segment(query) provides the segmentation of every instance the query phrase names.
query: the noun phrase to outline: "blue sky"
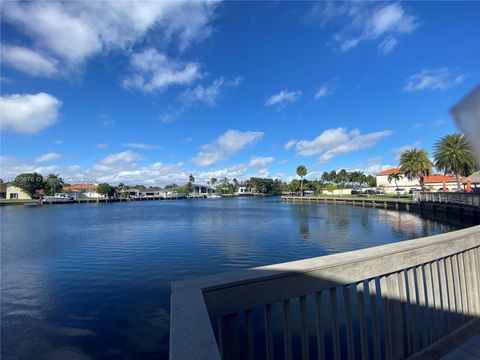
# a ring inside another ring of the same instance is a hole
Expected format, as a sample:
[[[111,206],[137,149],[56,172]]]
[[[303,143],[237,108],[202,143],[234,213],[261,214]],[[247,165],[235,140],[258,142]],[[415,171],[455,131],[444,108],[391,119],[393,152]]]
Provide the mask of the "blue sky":
[[[314,179],[322,171],[344,168],[372,173],[396,165],[399,151],[413,147],[430,148],[440,136],[456,131],[448,110],[480,81],[480,44],[473,39],[480,38],[480,4],[475,2],[247,2],[115,2],[1,2],[1,177],[8,179],[20,172],[58,173],[71,182],[88,180],[161,185],[172,182],[184,183],[191,172],[200,181],[225,177],[242,179],[252,176],[267,176],[291,180],[298,164],[305,164]]]

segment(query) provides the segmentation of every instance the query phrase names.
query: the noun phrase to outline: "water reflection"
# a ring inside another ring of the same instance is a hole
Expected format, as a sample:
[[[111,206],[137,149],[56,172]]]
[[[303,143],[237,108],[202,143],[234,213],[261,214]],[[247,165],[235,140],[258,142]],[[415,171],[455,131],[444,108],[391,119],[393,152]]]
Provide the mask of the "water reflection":
[[[296,204],[285,204],[272,199],[244,199],[227,200],[148,202],[35,207],[1,207],[1,273],[2,359],[67,359],[168,358],[168,345],[170,282],[190,277],[329,254],[439,233],[471,225],[463,222],[436,221],[438,214],[418,214],[378,209],[344,206]]]

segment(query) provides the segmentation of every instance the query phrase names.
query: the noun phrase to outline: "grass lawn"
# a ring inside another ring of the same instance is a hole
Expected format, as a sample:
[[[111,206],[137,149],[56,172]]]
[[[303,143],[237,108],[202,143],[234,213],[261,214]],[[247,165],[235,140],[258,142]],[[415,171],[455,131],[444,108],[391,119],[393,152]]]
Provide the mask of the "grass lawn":
[[[37,202],[37,200],[27,199],[0,199],[0,204],[19,204],[28,203]]]

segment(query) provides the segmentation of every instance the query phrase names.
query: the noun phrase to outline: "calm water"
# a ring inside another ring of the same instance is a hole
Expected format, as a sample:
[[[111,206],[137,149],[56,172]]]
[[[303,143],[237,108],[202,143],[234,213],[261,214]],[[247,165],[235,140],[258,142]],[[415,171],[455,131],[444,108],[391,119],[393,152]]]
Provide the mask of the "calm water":
[[[59,205],[38,207],[1,207],[1,359],[71,359],[166,358],[168,353],[169,307],[169,285],[171,281],[201,275],[334,253],[446,232],[471,225],[444,221],[433,221],[431,217],[402,212],[346,206],[284,204],[273,198],[253,199],[239,199],[158,201],[104,204]]]

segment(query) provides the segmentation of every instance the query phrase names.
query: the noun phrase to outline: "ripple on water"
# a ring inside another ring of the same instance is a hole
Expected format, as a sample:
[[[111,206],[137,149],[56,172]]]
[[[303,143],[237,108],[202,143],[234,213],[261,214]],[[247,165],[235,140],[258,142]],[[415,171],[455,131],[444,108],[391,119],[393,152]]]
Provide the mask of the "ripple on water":
[[[191,277],[335,253],[440,233],[469,225],[440,222],[414,214],[377,209],[343,206],[285,204],[266,199],[228,199],[216,201],[161,201],[38,207],[6,207],[0,209],[1,223],[2,359],[70,359],[167,358],[169,318],[170,282]]]

